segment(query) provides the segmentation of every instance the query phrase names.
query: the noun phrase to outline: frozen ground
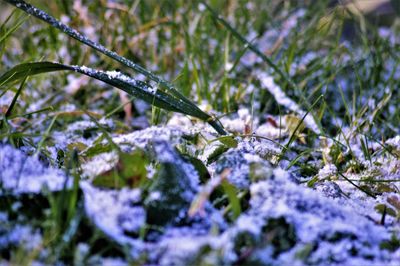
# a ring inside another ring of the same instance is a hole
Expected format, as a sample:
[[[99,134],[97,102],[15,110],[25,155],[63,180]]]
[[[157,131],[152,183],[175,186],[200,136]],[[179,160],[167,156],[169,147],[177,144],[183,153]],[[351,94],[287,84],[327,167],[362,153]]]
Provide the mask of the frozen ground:
[[[100,153],[82,164],[82,176],[87,178],[78,182],[83,195],[83,211],[92,226],[98,228],[106,237],[127,249],[131,260],[139,260],[145,257],[147,262],[164,265],[213,264],[257,264],[280,265],[284,264],[311,265],[398,265],[400,250],[394,250],[392,242],[400,236],[398,219],[400,197],[396,191],[386,191],[373,198],[346,181],[329,181],[337,175],[337,169],[328,165],[321,168],[317,175],[322,181],[312,188],[300,183],[303,177],[284,170],[284,163],[275,166],[273,154],[277,154],[280,148],[269,141],[250,137],[239,139],[237,147],[230,148],[211,163],[207,163],[213,153],[208,149],[215,149],[225,144],[218,142],[200,152],[184,139],[205,131],[201,128],[189,128],[173,126],[167,126],[160,128],[154,127],[128,134],[114,136],[112,140],[128,153],[139,149],[152,158],[148,165],[147,177],[155,181],[147,190],[94,186],[92,182],[100,174],[112,168],[118,163],[118,153]],[[3,253],[15,246],[28,251],[40,247],[43,237],[40,232],[23,214],[10,218],[23,207],[19,200],[27,196],[34,198],[41,194],[71,189],[70,179],[61,171],[50,166],[45,166],[37,157],[3,144],[0,150],[1,163],[0,168],[3,199],[11,195],[12,208],[1,212],[2,234],[0,240],[0,247]],[[214,204],[209,197],[212,191],[205,198],[201,191],[210,190],[210,184],[200,183],[199,172],[193,166],[174,151],[173,146],[195,151],[211,175],[210,181],[225,179],[239,190],[246,191],[245,208],[234,220],[224,216],[225,208]],[[382,156],[376,159],[382,163],[364,171],[374,172],[375,180],[394,179],[400,177],[399,160],[390,156]],[[197,197],[203,197],[203,203],[189,215],[189,208]],[[399,137],[386,141],[399,150]],[[361,179],[364,173],[346,175],[353,180]],[[382,215],[382,205],[392,211]],[[229,122],[240,123],[239,118]]]

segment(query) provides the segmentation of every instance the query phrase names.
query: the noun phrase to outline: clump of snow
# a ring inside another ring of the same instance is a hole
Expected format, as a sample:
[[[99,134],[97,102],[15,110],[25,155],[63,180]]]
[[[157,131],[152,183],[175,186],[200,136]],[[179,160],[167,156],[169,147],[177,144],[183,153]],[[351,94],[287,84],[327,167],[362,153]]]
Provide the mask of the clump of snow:
[[[334,182],[329,181],[325,181],[323,182],[319,182],[313,187],[319,192],[326,197],[331,198],[342,198],[343,196],[343,191],[341,190],[339,185]]]
[[[93,121],[81,120],[83,121],[79,121],[69,124],[67,130],[69,132],[81,132],[85,130],[93,129],[97,129],[99,127]],[[111,119],[107,119],[103,118],[98,121],[99,125],[100,125],[107,128],[112,128],[114,127],[114,123]]]
[[[393,148],[399,153],[400,153],[400,135],[397,135],[396,137],[389,139],[385,142],[385,143]]]
[[[270,167],[269,163],[261,158],[257,153],[257,144],[260,142],[249,140],[244,140],[239,143],[237,148],[229,150],[223,154],[221,156],[211,167],[215,169],[213,172],[217,175],[222,174],[226,169],[230,171],[227,177],[230,182],[238,188],[246,188],[250,185],[251,179],[251,164],[257,164],[261,166],[265,169],[269,169]]]
[[[319,178],[322,179],[328,179],[332,177],[336,177],[337,173],[338,173],[338,169],[337,169],[336,165],[332,164],[326,164],[323,168],[319,170],[318,175]]]
[[[117,153],[115,152],[110,152],[106,153],[101,153],[82,165],[82,169],[83,175],[84,177],[93,178],[113,168],[117,163],[119,158]]]
[[[168,141],[172,145],[178,144],[182,142],[182,136],[190,134],[177,127],[157,127],[153,126],[155,127],[150,127],[143,130],[135,131],[129,134],[120,135],[113,138],[113,141],[124,149],[131,150],[134,146],[139,148],[144,149],[154,141]]]
[[[157,248],[155,256],[158,260],[158,265],[193,265],[197,264],[195,260],[198,254],[200,249],[204,246],[209,244],[210,238],[207,236],[187,236],[181,235],[181,236],[166,238],[161,241],[160,242]]]
[[[107,235],[122,245],[140,246],[141,241],[137,239],[140,230],[145,224],[146,214],[144,208],[139,205],[141,197],[141,191],[138,189],[132,189],[124,188],[120,190],[107,190],[94,187],[89,182],[81,182],[80,186],[84,195],[84,206],[87,215],[93,223]]]
[[[23,248],[26,251],[32,251],[37,248],[39,248],[42,243],[42,236],[38,230],[33,228],[29,225],[13,224],[7,219],[3,221],[0,221],[1,226],[0,227],[0,250],[8,250],[11,246]]]
[[[184,127],[189,127],[193,126],[193,124],[189,117],[186,116],[182,114],[176,113],[178,114],[175,114],[169,119],[167,124],[168,126],[178,128],[176,127],[181,127],[186,128]]]
[[[126,266],[130,265],[128,262],[120,258],[102,257],[101,257],[97,259],[98,260],[93,259],[89,261],[89,264],[94,265],[100,265],[100,264],[104,266]]]
[[[121,72],[117,71],[106,71],[106,74],[112,79],[119,77],[121,74]]]
[[[285,129],[277,127],[275,127],[268,123],[265,123],[256,128],[255,133],[258,136],[260,136],[272,139],[278,139],[284,137],[285,137],[288,135],[288,131]]]
[[[238,117],[233,119],[232,118],[224,117],[220,119],[225,128],[229,131],[244,134],[253,133],[251,132],[246,132],[249,128],[249,130],[256,126],[258,123],[258,119],[253,117],[252,116],[250,112],[247,108],[240,108],[237,113]]]
[[[0,146],[0,184],[2,188],[15,194],[30,193],[39,193],[44,186],[51,191],[60,191],[65,187],[67,188],[71,186],[72,180],[67,177],[64,172],[59,169],[44,166],[37,157],[32,156],[28,156],[21,151],[14,148],[8,145]]]
[[[386,263],[391,261],[390,253],[380,249],[380,243],[390,238],[390,234],[381,226],[375,224],[366,218],[354,212],[351,207],[343,206],[333,200],[327,199],[319,195],[310,189],[302,187],[290,181],[289,176],[285,171],[275,171],[275,178],[259,182],[251,185],[251,205],[248,213],[240,216],[235,225],[227,230],[220,238],[222,242],[219,254],[230,254],[230,261],[224,263],[234,263],[246,255],[244,263],[250,263],[270,261],[272,265],[298,264],[302,265],[306,264],[321,265],[331,264],[338,265],[351,265],[356,261],[363,264]],[[233,243],[244,237],[248,241],[235,243],[243,245],[240,249]],[[298,255],[308,247],[312,247],[304,258]],[[268,234],[279,234],[269,240]],[[270,223],[274,224],[270,231],[266,230]],[[283,230],[281,236],[277,230]],[[265,254],[270,254],[267,261]]]

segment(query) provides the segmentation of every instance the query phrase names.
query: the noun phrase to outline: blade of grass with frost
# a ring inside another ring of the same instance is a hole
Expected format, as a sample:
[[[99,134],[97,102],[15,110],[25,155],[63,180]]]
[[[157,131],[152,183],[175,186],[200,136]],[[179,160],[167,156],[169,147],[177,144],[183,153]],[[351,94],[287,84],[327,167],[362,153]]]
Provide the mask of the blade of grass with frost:
[[[283,78],[293,89],[299,90],[297,86],[288,75],[283,72],[272,60],[259,50],[259,49],[246,39],[235,29],[224,19],[216,12],[206,3],[204,1],[200,2],[206,7],[213,17],[215,19],[218,21],[226,28],[240,41],[245,44],[245,48],[249,49],[257,55],[264,61]]]
[[[27,75],[33,75],[50,72],[59,71],[74,71],[99,80],[124,91],[131,95],[141,99],[153,105],[169,111],[177,112],[198,118],[205,121],[209,122],[210,116],[198,109],[194,109],[192,104],[190,104],[174,97],[161,90],[156,90],[145,83],[134,79],[128,76],[115,71],[107,72],[96,70],[82,66],[74,66],[48,62],[37,62],[33,63],[27,63],[18,65],[8,71],[1,76],[0,77],[0,84],[4,82],[9,83],[25,77]]]
[[[254,45],[245,38],[235,29],[224,19],[217,13],[206,3],[203,0],[202,3],[212,15],[214,19],[222,23],[222,25],[226,28],[240,41],[245,44],[245,48],[249,49],[262,59],[265,62],[275,71],[288,83],[290,87],[299,92],[301,97],[304,102],[305,106],[309,109],[311,108],[307,102],[306,98],[303,92],[288,75],[282,70],[268,57],[263,53]],[[319,135],[321,130],[322,132],[322,127],[314,121],[318,129],[317,131],[313,130]],[[279,99],[274,98],[278,101]]]
[[[191,113],[198,113],[193,116],[199,118],[210,124],[219,134],[223,135],[227,134],[220,122],[214,117],[204,112],[195,104],[174,88],[172,84],[156,75],[139,65],[126,58],[121,56],[98,43],[92,41],[74,29],[68,26],[41,10],[21,0],[3,0],[6,2],[13,5],[27,13],[36,17],[36,18],[40,19],[63,32],[71,37],[111,58],[144,75],[155,82],[161,85],[165,88],[183,104],[184,103],[192,109]]]

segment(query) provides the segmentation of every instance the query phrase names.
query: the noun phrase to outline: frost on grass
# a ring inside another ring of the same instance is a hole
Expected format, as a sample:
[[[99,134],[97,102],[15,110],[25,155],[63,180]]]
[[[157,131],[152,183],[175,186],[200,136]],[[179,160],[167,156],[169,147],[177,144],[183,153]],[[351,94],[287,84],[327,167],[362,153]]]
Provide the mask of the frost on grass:
[[[148,148],[154,141],[168,141],[171,145],[175,145],[180,143],[183,141],[182,137],[191,133],[184,130],[178,127],[157,127],[153,126],[143,130],[133,132],[129,134],[121,135],[114,137],[113,140],[116,144],[120,145],[123,149],[127,150],[131,150],[134,146],[142,149]]]
[[[217,161],[210,166],[211,172],[217,175],[221,174],[226,170],[230,171],[227,177],[230,182],[238,188],[248,188],[251,182],[259,177],[263,178],[267,178],[271,166],[267,159],[273,160],[274,155],[278,153],[279,150],[273,145],[267,141],[263,140],[257,140],[251,137],[250,139],[239,142],[238,147],[234,149],[230,149],[219,157]],[[257,169],[262,169],[262,177],[257,175]]]
[[[5,145],[0,147],[0,185],[4,191],[9,191],[13,194],[32,193],[38,193],[45,187],[52,191],[57,191],[62,190],[64,186],[69,187],[72,181],[66,177],[63,171],[50,167],[44,166],[36,156],[28,156],[21,151],[14,148],[8,145]]]
[[[85,66],[80,66],[76,65],[72,66],[75,71],[86,75],[91,77],[98,78],[108,83],[108,81],[116,82],[130,85],[136,90],[140,90],[143,92],[152,94],[156,95],[157,91],[157,87],[153,87],[144,82],[135,79],[118,71],[102,71],[90,68]]]
[[[395,265],[396,259],[388,251],[381,249],[381,244],[390,239],[390,235],[385,228],[374,223],[365,217],[354,212],[352,208],[340,204],[334,200],[323,197],[311,189],[302,187],[290,181],[290,174],[280,169],[275,169],[270,179],[252,184],[250,188],[251,196],[249,210],[238,218],[235,224],[217,238],[211,238],[197,242],[197,252],[190,257],[199,259],[194,263],[203,263],[210,261],[220,264],[279,265]],[[190,258],[186,258],[179,263],[188,263]]]

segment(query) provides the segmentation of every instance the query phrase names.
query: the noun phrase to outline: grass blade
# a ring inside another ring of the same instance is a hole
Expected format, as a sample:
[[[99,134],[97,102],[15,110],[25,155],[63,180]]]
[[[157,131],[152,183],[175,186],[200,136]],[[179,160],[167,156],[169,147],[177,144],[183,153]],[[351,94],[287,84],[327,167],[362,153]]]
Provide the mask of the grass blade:
[[[210,116],[199,109],[194,109],[192,104],[183,101],[161,90],[157,90],[145,83],[134,79],[117,71],[107,72],[101,71],[82,66],[74,66],[48,62],[35,62],[33,63],[27,63],[18,65],[8,71],[1,76],[0,77],[0,84],[4,83],[6,84],[28,76],[44,73],[67,70],[77,72],[104,82],[110,85],[120,89],[135,97],[142,99],[150,104],[166,110],[181,113],[198,118],[205,121],[209,122]]]
[[[21,0],[4,0],[8,3],[13,5],[27,13],[43,21],[60,30],[71,37],[111,58],[144,75],[150,79],[166,88],[171,94],[190,107],[191,110],[198,115],[193,115],[207,122],[220,134],[225,135],[226,132],[220,122],[214,117],[204,112],[191,101],[184,96],[179,91],[175,89],[173,85],[141,66],[127,59],[108,49],[102,45],[91,40],[76,30],[64,24],[45,12]]]
[[[18,98],[22,91],[24,87],[25,83],[27,79],[28,74],[23,80],[14,97],[10,105],[5,114],[6,119],[7,118],[10,117],[16,103]]]
[[[254,45],[245,38],[235,29],[224,19],[211,8],[208,4],[203,1],[202,2],[202,3],[216,20],[218,21],[226,28],[240,41],[245,44],[245,46],[257,55],[264,61],[275,71],[294,89],[299,90],[297,86],[287,74],[282,70],[268,57],[263,53]]]
[[[5,40],[14,32],[30,17],[28,16],[21,19],[21,20],[16,23],[13,27],[8,30],[1,36],[0,37],[0,43],[1,43]]]
[[[296,134],[304,120],[311,111],[316,105],[316,104],[325,96],[321,94],[312,105],[311,107],[304,115],[297,125],[295,129],[291,135],[288,142],[287,143],[281,153],[280,158],[282,159],[286,153],[290,148],[290,146],[295,139],[296,135]]]

